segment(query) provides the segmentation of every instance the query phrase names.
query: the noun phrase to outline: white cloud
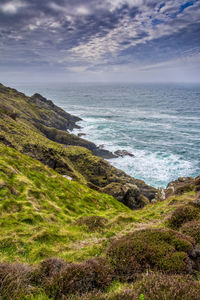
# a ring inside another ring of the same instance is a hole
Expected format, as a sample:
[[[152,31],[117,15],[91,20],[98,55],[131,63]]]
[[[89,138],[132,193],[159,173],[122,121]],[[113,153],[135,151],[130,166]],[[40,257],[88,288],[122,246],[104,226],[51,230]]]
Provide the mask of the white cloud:
[[[144,1],[145,0],[107,0],[108,5],[110,6],[110,10],[113,11],[117,8],[119,8],[121,5],[126,4],[127,4],[132,7],[136,6],[140,6],[143,5]]]
[[[90,11],[88,7],[86,6],[80,5],[82,6],[74,6],[76,7],[72,6],[71,8],[71,6],[66,4],[62,6],[55,3],[51,3],[50,2],[49,7],[52,9],[59,12],[63,12],[69,16],[70,15],[86,15],[90,14]]]
[[[18,10],[26,6],[26,4],[20,1],[16,0],[17,1],[11,1],[4,4],[0,5],[0,9],[3,13],[8,14],[15,14],[19,11]]]
[[[111,30],[104,36],[99,35],[98,33],[94,36],[86,43],[85,42],[73,48],[68,52],[73,56],[75,60],[83,61],[86,60],[90,63],[97,64],[107,62],[107,57],[112,58],[117,57],[119,52],[131,46],[133,47],[139,44],[144,44],[155,39],[174,34],[185,28],[190,24],[199,22],[199,13],[193,9],[189,9],[182,14],[178,14],[177,19],[170,18],[162,11],[158,12],[158,7],[155,9],[151,9],[142,2],[144,1],[136,0],[130,0],[129,2],[133,4],[141,4],[142,6],[140,12],[135,16],[134,21],[131,17],[127,16],[122,19],[118,26]],[[167,8],[174,11],[179,11],[180,0],[176,1],[169,1]],[[155,26],[151,21],[155,19],[162,20],[163,23],[159,24],[159,26]],[[123,0],[106,0],[115,5],[119,5]],[[129,41],[128,45],[125,41]]]
[[[80,6],[76,8],[75,11],[77,14],[82,15],[88,15],[90,12],[88,8],[84,6]]]

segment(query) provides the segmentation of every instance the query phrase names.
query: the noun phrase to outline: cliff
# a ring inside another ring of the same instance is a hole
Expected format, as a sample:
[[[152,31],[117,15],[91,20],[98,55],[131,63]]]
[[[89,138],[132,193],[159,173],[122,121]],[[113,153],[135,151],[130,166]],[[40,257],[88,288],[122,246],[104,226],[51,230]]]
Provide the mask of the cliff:
[[[0,85],[0,141],[6,145],[10,146],[23,153],[38,160],[47,165],[61,174],[67,176],[96,190],[107,193],[111,195],[131,208],[140,208],[156,197],[156,189],[147,185],[143,181],[132,178],[120,170],[113,167],[99,156],[107,157],[113,157],[113,154],[108,151],[98,148],[95,144],[69,133],[66,130],[76,127],[76,122],[80,119],[65,112],[50,101],[38,94],[28,97],[21,93],[13,89]]]

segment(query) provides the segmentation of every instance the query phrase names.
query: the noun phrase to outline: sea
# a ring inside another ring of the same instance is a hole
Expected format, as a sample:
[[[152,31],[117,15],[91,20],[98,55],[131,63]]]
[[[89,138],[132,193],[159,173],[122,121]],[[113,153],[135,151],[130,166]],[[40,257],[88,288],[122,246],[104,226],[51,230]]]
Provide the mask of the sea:
[[[77,124],[81,126],[81,130],[73,130],[73,134],[83,133],[85,138],[95,143],[100,146],[113,152],[117,150],[126,150],[134,155],[134,157],[126,156],[108,160],[114,166],[123,170],[128,174],[136,178],[141,179],[152,186],[165,188],[169,182],[178,178],[189,176],[196,177],[200,172],[200,85],[196,84],[161,84],[103,83],[53,83],[47,84],[35,83],[33,84],[22,83],[18,84],[13,84],[14,87],[30,96],[36,92],[51,100],[66,111],[83,119]]]

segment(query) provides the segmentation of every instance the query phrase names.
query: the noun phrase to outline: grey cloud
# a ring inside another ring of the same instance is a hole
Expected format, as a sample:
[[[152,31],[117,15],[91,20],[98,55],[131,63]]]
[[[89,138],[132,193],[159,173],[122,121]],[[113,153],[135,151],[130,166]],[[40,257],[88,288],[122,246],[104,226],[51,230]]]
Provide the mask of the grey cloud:
[[[0,7],[0,64],[11,68],[11,63],[16,70],[20,63],[22,68],[29,68],[44,69],[54,67],[56,71],[72,70],[98,70],[104,66],[119,66],[128,65],[141,66],[164,62],[181,57],[187,57],[191,55],[191,49],[200,49],[199,37],[200,33],[200,7],[198,1],[193,1],[193,4],[187,5],[187,1],[177,0],[160,1],[138,0],[60,0],[1,0]]]

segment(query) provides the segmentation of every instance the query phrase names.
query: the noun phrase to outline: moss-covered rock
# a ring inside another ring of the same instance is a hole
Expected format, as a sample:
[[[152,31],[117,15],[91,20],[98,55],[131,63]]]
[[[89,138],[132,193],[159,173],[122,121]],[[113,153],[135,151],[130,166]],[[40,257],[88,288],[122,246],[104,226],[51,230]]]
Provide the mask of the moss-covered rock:
[[[115,182],[113,182],[109,184],[102,189],[101,190],[105,193],[113,196],[118,200],[123,203],[127,206],[132,209],[136,209],[144,207],[144,206],[150,202],[146,197],[141,194],[140,190],[137,185],[134,185],[130,183],[124,184],[119,183]]]
[[[137,273],[142,272],[148,269],[163,271],[167,273],[187,273],[192,271],[192,267],[193,265],[190,258],[191,253],[193,252],[195,243],[193,239],[187,236],[171,230],[157,229],[145,229],[143,230],[136,231],[112,242],[107,251],[106,256],[114,268],[116,275],[120,278],[128,280],[134,279]]]

